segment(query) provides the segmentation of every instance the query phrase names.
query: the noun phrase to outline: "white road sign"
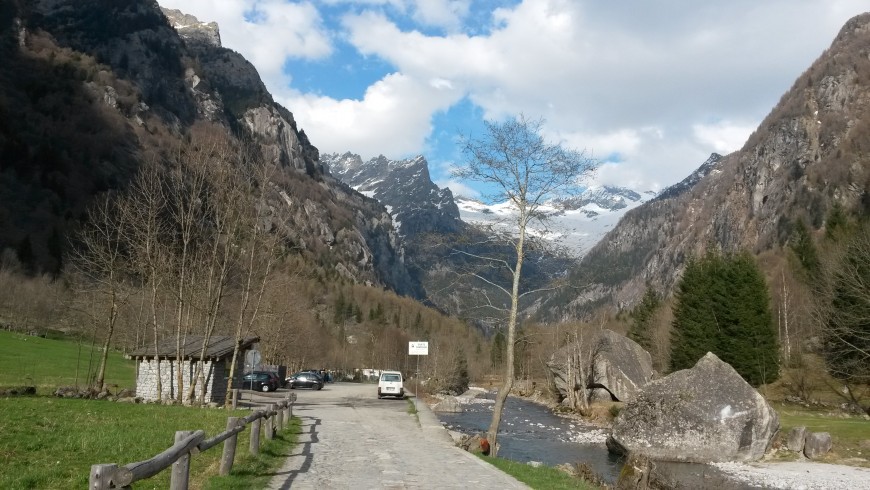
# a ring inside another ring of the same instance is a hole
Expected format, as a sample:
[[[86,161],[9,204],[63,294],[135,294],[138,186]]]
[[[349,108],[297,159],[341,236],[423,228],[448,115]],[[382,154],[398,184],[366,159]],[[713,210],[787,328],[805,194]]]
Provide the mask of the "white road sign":
[[[428,342],[418,341],[410,341],[409,344],[409,355],[428,355]]]

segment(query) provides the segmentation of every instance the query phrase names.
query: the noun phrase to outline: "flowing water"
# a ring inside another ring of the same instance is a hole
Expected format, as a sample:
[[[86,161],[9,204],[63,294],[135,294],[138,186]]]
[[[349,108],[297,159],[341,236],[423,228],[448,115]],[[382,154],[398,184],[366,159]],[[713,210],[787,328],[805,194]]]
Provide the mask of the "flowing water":
[[[525,463],[535,461],[551,466],[567,463],[585,462],[607,482],[615,482],[622,464],[620,457],[609,454],[604,445],[604,430],[557,416],[544,407],[519,398],[509,397],[505,405],[499,436],[499,457]],[[467,404],[463,404],[464,413],[438,413],[438,417],[447,428],[467,434],[486,432],[491,421],[493,406],[493,393],[487,393]],[[592,440],[596,442],[575,442]]]
[[[585,463],[603,479],[605,483],[614,484],[618,476],[623,462],[622,458],[609,453],[605,447],[606,430],[558,416],[545,407],[520,398],[509,397],[505,405],[499,435],[499,457],[525,463],[532,461],[540,462],[548,466],[563,464]],[[656,462],[658,474],[670,487],[687,489],[714,488],[718,490],[743,490],[761,488],[732,480],[714,467],[700,464]],[[468,434],[485,433],[491,421],[494,399],[494,393],[487,393],[462,405],[464,413],[437,413],[438,417],[448,429]]]

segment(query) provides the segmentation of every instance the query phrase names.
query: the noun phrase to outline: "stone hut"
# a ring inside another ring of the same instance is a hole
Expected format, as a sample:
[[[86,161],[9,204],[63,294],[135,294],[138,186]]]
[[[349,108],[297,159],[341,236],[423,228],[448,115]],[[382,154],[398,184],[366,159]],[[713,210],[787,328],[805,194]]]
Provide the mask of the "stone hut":
[[[202,351],[205,336],[187,336],[181,347],[182,359],[178,360],[176,338],[168,338],[158,344],[156,351],[153,345],[132,351],[126,357],[136,360],[136,396],[148,400],[157,400],[157,382],[158,362],[162,388],[162,399],[167,400],[176,398],[177,385],[176,368],[180,362],[182,370],[184,397],[195,375]],[[224,403],[228,384],[228,379],[235,341],[234,337],[226,336],[211,336],[206,347],[205,355],[202,359],[206,390],[204,402]],[[248,337],[242,340],[234,374],[234,386],[240,386],[244,370],[245,355],[260,338]],[[199,398],[201,392],[198,385],[194,395]]]

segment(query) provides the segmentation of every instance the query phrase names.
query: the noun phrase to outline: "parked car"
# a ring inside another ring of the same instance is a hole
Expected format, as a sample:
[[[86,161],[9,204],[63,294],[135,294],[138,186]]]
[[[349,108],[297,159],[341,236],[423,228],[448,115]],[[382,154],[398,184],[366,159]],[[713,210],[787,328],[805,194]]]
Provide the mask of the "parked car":
[[[278,389],[280,385],[277,375],[273,373],[265,371],[255,371],[245,375],[243,378],[242,388],[246,388],[265,392],[274,391]]]
[[[270,371],[263,371],[265,372],[270,375],[270,376],[273,380],[273,383],[276,388],[275,389],[282,387],[284,383],[283,382],[277,373]]]
[[[324,382],[320,375],[314,372],[304,371],[294,374],[286,379],[286,386],[291,389],[300,388],[309,388],[319,390],[323,387]]]
[[[378,397],[379,399],[385,396],[394,396],[400,398],[404,398],[404,393],[403,378],[401,372],[395,371],[383,371],[380,376],[378,383]]]

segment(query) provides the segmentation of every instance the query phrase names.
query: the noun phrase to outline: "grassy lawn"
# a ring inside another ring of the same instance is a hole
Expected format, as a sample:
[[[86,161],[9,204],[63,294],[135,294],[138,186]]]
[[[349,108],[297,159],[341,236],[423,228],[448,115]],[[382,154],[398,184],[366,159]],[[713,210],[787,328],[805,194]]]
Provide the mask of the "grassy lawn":
[[[208,438],[225,430],[227,417],[231,414],[223,410],[171,406],[120,404],[106,401],[36,397],[6,397],[0,399],[0,489],[42,488],[49,489],[87,488],[91,464],[114,463],[122,465],[150,458],[173,444],[175,431],[204,429]],[[253,481],[251,476],[279,466],[295,443],[299,429],[286,430],[272,441],[261,446],[261,455],[254,459],[247,452],[248,430],[240,433],[233,475],[223,478],[216,478],[222,445],[194,456],[191,463],[191,488],[259,488],[266,477]],[[165,471],[151,479],[135,484],[135,488],[169,488],[169,472]],[[249,413],[240,411],[232,415],[243,416]]]
[[[479,455],[479,457],[534,489],[551,490],[588,490],[598,489],[599,487],[590,484],[583,480],[571,476],[564,472],[554,468],[545,466],[535,467],[510,460]]]
[[[779,414],[781,426],[779,439],[784,442],[791,428],[804,425],[810,432],[827,432],[831,434],[833,445],[832,451],[821,460],[825,462],[848,464],[858,466],[870,467],[870,449],[861,446],[861,441],[870,441],[870,421],[859,417],[849,417],[845,418],[824,412],[815,411],[798,406],[777,404],[773,405]],[[861,462],[858,458],[866,460]]]
[[[86,386],[89,364],[92,375],[98,369],[100,356],[100,347],[96,346],[92,349],[90,343],[71,340],[54,340],[5,331],[0,331],[0,387],[23,386],[36,386],[40,393],[47,393],[59,386],[74,386],[78,380],[78,386]],[[110,351],[106,373],[106,383],[121,388],[133,388],[135,384],[135,370],[134,361],[125,359],[119,352]]]
[[[261,438],[261,447],[259,455],[255,457],[249,454],[246,438],[244,446],[240,440],[233,469],[230,475],[224,477],[215,475],[209,478],[204,487],[210,490],[216,490],[262,488],[266,487],[272,477],[271,474],[282,465],[296,445],[301,432],[300,421],[299,417],[294,417],[289,427],[282,432],[275,435],[274,439],[270,441]],[[217,449],[218,458],[222,449]],[[250,434],[244,431],[241,435]]]

